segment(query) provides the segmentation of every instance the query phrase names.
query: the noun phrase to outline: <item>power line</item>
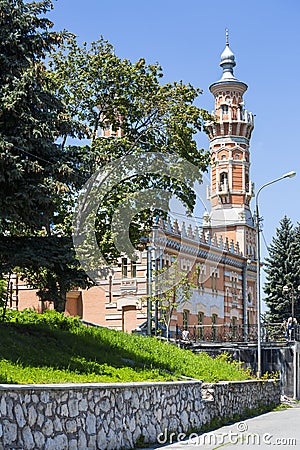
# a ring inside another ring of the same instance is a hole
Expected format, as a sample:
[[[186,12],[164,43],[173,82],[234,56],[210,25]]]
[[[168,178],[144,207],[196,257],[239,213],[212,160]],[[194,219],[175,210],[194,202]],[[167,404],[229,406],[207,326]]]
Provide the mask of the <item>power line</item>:
[[[264,235],[263,230],[262,232],[263,239],[266,249],[267,250],[268,250],[268,246]]]

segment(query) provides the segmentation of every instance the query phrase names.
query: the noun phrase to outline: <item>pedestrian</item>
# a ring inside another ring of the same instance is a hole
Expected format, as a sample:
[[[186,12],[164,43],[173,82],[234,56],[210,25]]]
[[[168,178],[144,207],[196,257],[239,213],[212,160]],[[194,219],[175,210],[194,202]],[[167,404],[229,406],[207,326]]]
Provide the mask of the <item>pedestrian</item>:
[[[289,317],[287,322],[286,329],[286,337],[287,341],[290,341],[294,339],[293,333],[294,327],[297,323],[297,322],[296,318],[290,317]]]
[[[188,341],[189,337],[189,331],[187,330],[183,330],[182,333],[182,338],[184,341]]]

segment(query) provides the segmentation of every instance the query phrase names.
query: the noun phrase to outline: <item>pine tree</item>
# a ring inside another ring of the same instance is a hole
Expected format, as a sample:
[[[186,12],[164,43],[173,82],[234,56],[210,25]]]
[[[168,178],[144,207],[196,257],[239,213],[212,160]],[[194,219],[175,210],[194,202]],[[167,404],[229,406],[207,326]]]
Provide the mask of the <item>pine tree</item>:
[[[276,235],[273,237],[272,242],[268,248],[269,256],[265,261],[266,282],[264,289],[267,296],[264,300],[269,308],[269,319],[273,322],[281,322],[291,315],[291,293],[284,293],[284,286],[290,286],[292,290],[296,285],[295,268],[295,262],[293,253],[293,249],[295,245],[295,234],[291,220],[286,216],[280,221],[280,225],[276,230]]]
[[[39,289],[45,298],[53,300],[56,309],[63,311],[66,297],[66,291],[73,286],[86,285],[86,276],[80,270],[74,256],[71,239],[65,239],[52,236],[54,219],[63,193],[67,191],[74,172],[70,168],[68,154],[56,141],[69,127],[69,120],[62,103],[49,87],[49,81],[46,75],[46,59],[54,49],[61,45],[67,33],[50,31],[53,25],[44,15],[52,8],[51,0],[29,3],[23,0],[0,0],[0,193],[0,275],[9,273],[17,269],[34,287]]]
[[[55,209],[55,200],[63,186],[67,172],[60,146],[55,143],[64,124],[62,103],[48,89],[45,74],[45,57],[63,41],[63,33],[49,31],[53,24],[46,18],[40,17],[52,8],[52,2],[48,0],[37,2],[27,3],[22,0],[0,0],[0,166],[0,233],[14,233],[23,234],[29,231],[48,228]]]
[[[294,240],[292,244],[291,255],[292,260],[293,268],[291,276],[293,292],[294,293],[290,292],[290,299],[293,294],[294,308],[294,315],[298,322],[300,321],[300,223],[298,223],[294,230]]]

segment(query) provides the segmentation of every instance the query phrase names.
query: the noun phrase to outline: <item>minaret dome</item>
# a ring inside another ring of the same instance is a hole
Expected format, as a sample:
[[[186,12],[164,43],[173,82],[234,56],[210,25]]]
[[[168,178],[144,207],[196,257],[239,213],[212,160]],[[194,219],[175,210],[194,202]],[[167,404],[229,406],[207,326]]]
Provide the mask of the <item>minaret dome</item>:
[[[236,65],[234,53],[232,51],[229,46],[228,31],[226,28],[226,46],[224,50],[221,55],[221,59],[220,66],[221,66],[223,70],[223,74],[221,80],[236,80],[233,73],[233,69]]]

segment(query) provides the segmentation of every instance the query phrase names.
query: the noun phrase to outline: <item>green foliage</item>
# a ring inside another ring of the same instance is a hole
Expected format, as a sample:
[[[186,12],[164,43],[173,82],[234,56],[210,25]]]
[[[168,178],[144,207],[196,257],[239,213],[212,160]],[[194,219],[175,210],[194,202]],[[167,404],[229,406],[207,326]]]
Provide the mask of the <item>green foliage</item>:
[[[54,198],[58,198],[58,192],[67,178],[67,168],[63,162],[64,156],[55,141],[60,132],[60,123],[59,118],[63,110],[63,104],[48,90],[45,75],[45,57],[63,41],[63,33],[51,32],[52,22],[41,16],[51,9],[53,3],[49,0],[45,0],[38,3],[26,3],[22,0],[0,0],[0,7],[0,148],[0,233],[7,231],[16,234],[25,234],[33,230],[39,230],[44,227],[48,228],[54,212]]]
[[[171,319],[174,311],[180,307],[182,308],[190,299],[193,293],[192,288],[196,286],[191,281],[188,273],[181,270],[180,263],[176,258],[170,267],[161,269],[153,273],[157,281],[157,291],[162,292],[162,296],[153,296],[152,301],[158,304],[159,309],[161,313],[161,320],[166,327],[166,335],[168,340]]]
[[[117,208],[130,198],[134,200],[134,195],[142,190],[157,188],[175,194],[192,209],[195,203],[195,198],[192,188],[192,181],[201,180],[201,172],[206,171],[210,160],[208,152],[198,148],[194,136],[204,128],[203,123],[208,114],[193,104],[201,91],[189,84],[179,82],[162,84],[163,71],[159,65],[147,65],[143,58],[134,63],[126,59],[122,60],[115,53],[113,46],[101,37],[98,41],[80,46],[73,36],[52,56],[48,73],[49,83],[67,109],[70,117],[73,121],[73,133],[66,132],[62,143],[72,155],[72,159],[78,172],[78,178],[75,184],[69,187],[57,218],[57,228],[70,231],[72,210],[78,188],[96,171],[110,162],[126,155],[133,155],[139,152],[159,152],[179,155],[195,165],[195,172],[185,184],[179,181],[178,177],[167,177],[143,172],[142,176],[133,175],[130,171],[122,182],[113,187],[105,197],[105,203],[99,206],[96,223],[97,240],[102,253],[106,255],[107,259],[112,261],[120,254],[114,246],[111,228],[113,216]],[[138,243],[141,236],[151,230],[153,217],[163,212],[144,207],[133,219],[130,228],[130,237],[134,246]],[[67,145],[69,136],[85,140],[85,145]],[[113,135],[104,139],[99,132],[108,127]],[[68,220],[66,210],[70,212]]]
[[[0,307],[4,307],[5,302],[6,298],[7,288],[7,284],[6,280],[2,279],[0,279]]]
[[[0,189],[2,194],[0,200],[0,273],[13,271],[17,265],[20,274],[28,280],[29,284],[38,290],[43,300],[53,300],[56,310],[64,311],[67,290],[75,286],[85,287],[88,281],[78,267],[70,241],[58,250],[56,241],[38,240],[39,237],[71,237],[72,231],[71,220],[79,190],[97,169],[124,155],[133,155],[135,151],[150,152],[159,151],[165,154],[176,154],[195,164],[195,171],[185,183],[178,177],[144,174],[137,176],[132,175],[111,190],[99,208],[95,224],[98,243],[107,260],[113,263],[119,255],[111,228],[115,211],[129,197],[148,188],[158,188],[180,197],[191,209],[195,203],[192,185],[195,180],[201,180],[201,172],[207,169],[209,162],[209,153],[197,147],[195,135],[203,129],[209,113],[193,105],[201,90],[180,82],[161,84],[162,70],[158,64],[148,65],[143,58],[134,63],[116,56],[112,45],[102,38],[90,45],[84,44],[80,47],[71,33],[51,31],[53,24],[44,16],[52,7],[51,0],[29,3],[22,0],[0,0]],[[136,246],[141,236],[151,230],[153,216],[162,212],[149,206],[136,215],[132,221],[129,232],[132,243]],[[99,137],[99,130],[108,126],[120,135],[105,139]],[[11,238],[16,236],[22,238],[25,250]],[[69,138],[75,138],[75,145],[67,145]],[[19,253],[13,252],[18,247]]]
[[[6,322],[0,325],[0,337],[1,341],[0,358],[0,380],[4,383],[38,383],[138,381],[178,380],[182,377],[188,377],[211,382],[222,380],[241,380],[249,378],[248,374],[229,362],[211,358],[205,352],[197,355],[188,350],[184,350],[170,344],[155,339],[102,328],[90,328],[82,325],[78,318],[70,318],[54,311],[48,311],[41,315],[29,309],[21,312],[7,311]]]
[[[40,325],[45,328],[56,329],[73,332],[77,332],[79,328],[83,327],[79,317],[67,317],[62,314],[55,311],[46,310],[43,314],[39,314],[35,311],[31,309],[26,309],[22,311],[7,310],[6,321],[10,323],[25,324],[29,324]]]
[[[300,251],[300,233],[299,224],[295,229],[289,218],[285,216],[280,222],[279,226],[276,230],[276,235],[273,237],[271,245],[268,247],[269,255],[265,263],[266,281],[264,289],[267,296],[265,301],[269,308],[268,319],[274,322],[281,322],[291,316],[292,308],[292,296],[294,296],[295,312],[295,317],[300,320],[300,298],[298,288],[300,281],[299,263]],[[289,289],[287,293],[284,292],[284,286],[288,286]]]
[[[95,169],[111,160],[133,152],[132,143],[139,146],[145,151],[176,152],[203,170],[207,170],[208,154],[198,149],[193,136],[203,129],[203,119],[207,118],[208,113],[192,104],[202,91],[189,84],[185,85],[181,82],[162,84],[163,72],[159,64],[147,65],[143,58],[134,63],[126,59],[122,60],[115,53],[113,46],[101,37],[98,41],[79,46],[74,36],[69,38],[57,52],[53,54],[49,64],[51,69],[48,74],[53,89],[69,110],[69,114],[75,123],[74,132],[78,138],[84,138],[90,141],[89,149],[93,151],[87,162],[92,174]],[[99,139],[99,128],[104,129],[108,124],[113,133],[121,129],[121,139]],[[70,136],[66,132],[65,140]]]
[[[63,104],[49,88],[45,61],[49,54],[62,43],[67,34],[50,31],[53,25],[44,15],[53,7],[50,0],[29,3],[22,0],[0,0],[0,168],[0,274],[12,272],[17,266],[20,273],[27,277],[32,286],[39,289],[42,298],[53,300],[57,310],[64,310],[66,290],[75,285],[85,286],[87,281],[74,258],[71,242],[60,241],[60,245],[54,240],[40,239],[40,237],[50,236],[53,231],[53,222],[62,193],[67,191],[72,178],[72,170],[69,164],[69,157],[56,140],[69,127]]]
[[[247,408],[243,414],[235,414],[231,417],[225,417],[220,418],[215,416],[209,423],[204,424],[201,428],[201,432],[211,431],[225,425],[229,424],[257,416],[270,411],[281,411],[280,405],[276,405],[274,403],[268,405],[262,404],[256,408],[251,409]],[[223,445],[220,446],[223,447]],[[287,408],[282,408],[285,409]]]
[[[260,378],[263,380],[267,380],[271,379],[275,381],[278,381],[280,378],[280,371],[274,371],[270,372],[266,371]]]
[[[280,403],[280,404],[273,408],[272,411],[279,412],[293,407],[292,405],[285,403]]]
[[[75,254],[71,238],[60,236],[38,236],[32,237],[22,236],[0,236],[0,273],[6,273],[14,270],[19,273],[21,279],[26,279],[27,283],[37,290],[42,300],[49,300],[54,302],[55,309],[62,312],[65,308],[66,293],[71,289],[79,286],[84,288],[90,285],[86,275],[75,258]]]

